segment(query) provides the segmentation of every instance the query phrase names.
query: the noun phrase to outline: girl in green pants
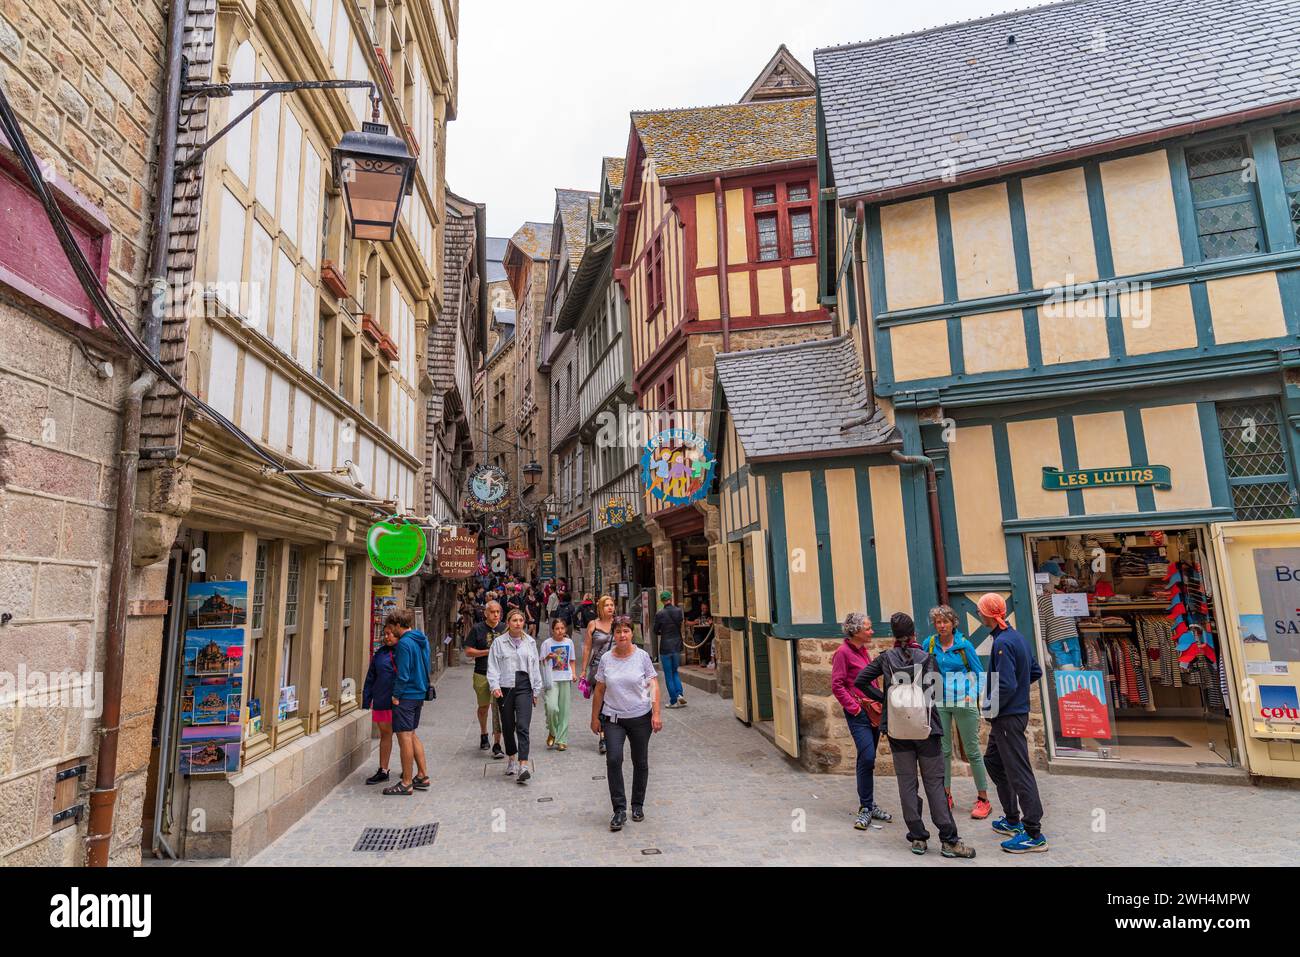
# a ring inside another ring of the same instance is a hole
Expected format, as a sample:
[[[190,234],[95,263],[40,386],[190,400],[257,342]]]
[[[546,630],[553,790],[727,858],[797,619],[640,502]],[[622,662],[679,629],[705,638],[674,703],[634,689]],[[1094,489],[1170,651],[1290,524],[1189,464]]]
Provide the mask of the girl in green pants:
[[[951,793],[951,771],[953,747],[958,735],[970,765],[977,789],[977,799],[971,813],[973,819],[986,819],[992,810],[987,791],[988,782],[979,740],[979,724],[978,695],[983,668],[975,648],[957,628],[958,620],[955,611],[946,604],[932,608],[928,616],[935,632],[922,643],[922,647],[935,661],[942,675],[943,701],[937,707],[943,732],[942,742],[945,768],[944,785],[950,808],[954,805]]]
[[[551,619],[551,637],[542,643],[539,654],[545,685],[545,707],[548,731],[547,747],[563,751],[567,750],[568,726],[574,670],[575,651],[573,643],[567,634],[567,627],[562,619],[555,617]]]

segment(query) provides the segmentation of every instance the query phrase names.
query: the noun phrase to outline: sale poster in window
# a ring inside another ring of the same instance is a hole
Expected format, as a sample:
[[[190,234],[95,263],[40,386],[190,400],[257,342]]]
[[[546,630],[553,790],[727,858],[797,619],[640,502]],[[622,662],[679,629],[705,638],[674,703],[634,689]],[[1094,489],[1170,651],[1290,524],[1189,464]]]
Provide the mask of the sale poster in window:
[[[1103,672],[1097,671],[1059,670],[1054,672],[1057,696],[1059,735],[1066,738],[1111,739],[1112,733]]]
[[[1273,661],[1300,662],[1300,548],[1265,548],[1254,550],[1253,555],[1260,597],[1265,639],[1268,645],[1268,658]]]

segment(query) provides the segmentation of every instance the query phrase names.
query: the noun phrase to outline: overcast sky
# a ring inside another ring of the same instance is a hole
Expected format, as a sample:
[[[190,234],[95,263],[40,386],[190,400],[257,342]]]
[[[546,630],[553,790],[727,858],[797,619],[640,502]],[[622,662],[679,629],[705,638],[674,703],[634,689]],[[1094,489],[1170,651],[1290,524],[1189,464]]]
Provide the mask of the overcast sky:
[[[555,187],[597,190],[602,156],[625,154],[631,111],[736,102],[782,42],[812,71],[815,48],[860,41],[1035,5],[1034,0],[661,0],[649,4],[624,0],[462,0],[459,51],[460,79],[458,119],[448,126],[448,184],[458,195],[487,204],[489,234],[509,237],[523,221],[551,221]]]

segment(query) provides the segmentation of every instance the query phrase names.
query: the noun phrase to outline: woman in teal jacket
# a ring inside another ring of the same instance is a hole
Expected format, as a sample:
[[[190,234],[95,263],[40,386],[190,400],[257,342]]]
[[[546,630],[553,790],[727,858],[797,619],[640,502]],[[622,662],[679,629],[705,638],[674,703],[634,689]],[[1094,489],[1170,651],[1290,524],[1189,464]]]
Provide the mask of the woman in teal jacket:
[[[951,773],[954,736],[959,735],[977,787],[977,799],[971,813],[972,819],[986,819],[991,812],[987,789],[988,783],[979,737],[979,692],[983,670],[976,648],[958,629],[958,619],[954,610],[945,604],[930,610],[929,617],[934,633],[921,643],[923,650],[935,659],[942,677],[943,698],[937,709],[943,730],[943,751],[945,767],[944,784],[950,808],[954,805],[951,793]]]

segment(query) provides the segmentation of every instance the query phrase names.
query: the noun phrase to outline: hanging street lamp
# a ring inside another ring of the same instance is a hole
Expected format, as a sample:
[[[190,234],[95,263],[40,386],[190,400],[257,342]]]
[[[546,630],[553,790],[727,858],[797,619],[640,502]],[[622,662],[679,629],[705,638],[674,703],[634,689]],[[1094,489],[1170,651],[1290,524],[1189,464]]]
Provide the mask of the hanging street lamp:
[[[389,134],[388,126],[379,122],[379,97],[377,92],[372,94],[372,121],[362,123],[362,131],[347,131],[332,153],[335,182],[340,183],[354,239],[387,242],[393,241],[396,235],[402,200],[411,192],[416,161],[403,139]]]

